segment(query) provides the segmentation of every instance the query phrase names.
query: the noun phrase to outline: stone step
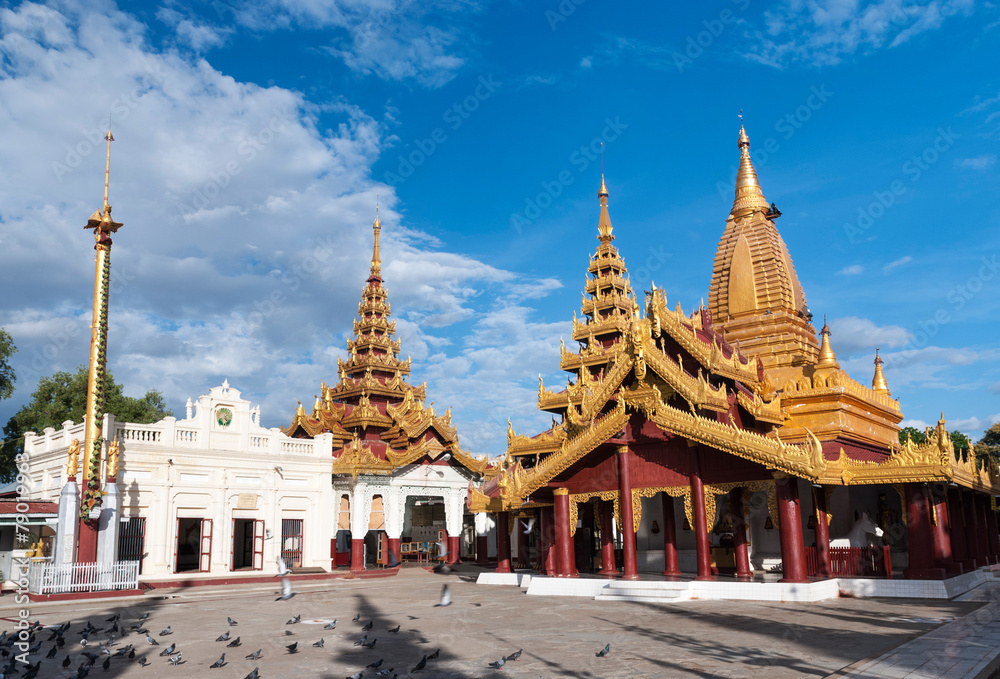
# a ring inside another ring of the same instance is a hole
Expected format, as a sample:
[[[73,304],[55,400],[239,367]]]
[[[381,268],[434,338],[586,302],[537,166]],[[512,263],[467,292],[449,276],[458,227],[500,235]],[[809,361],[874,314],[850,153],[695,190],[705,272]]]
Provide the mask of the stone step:
[[[679,593],[675,594],[660,592],[656,594],[624,593],[603,593],[594,597],[595,601],[641,602],[652,603],[673,603],[690,598]]]

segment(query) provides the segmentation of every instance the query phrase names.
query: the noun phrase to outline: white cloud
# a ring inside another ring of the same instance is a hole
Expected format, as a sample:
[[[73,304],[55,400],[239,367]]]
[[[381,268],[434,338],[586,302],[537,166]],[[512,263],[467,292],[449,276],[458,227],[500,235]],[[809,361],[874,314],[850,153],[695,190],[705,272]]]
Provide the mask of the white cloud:
[[[950,430],[957,430],[967,435],[973,443],[977,442],[991,426],[1000,422],[1000,412],[983,418],[973,417],[948,421],[946,426]]]
[[[984,172],[995,166],[997,159],[995,154],[987,154],[979,156],[955,160],[955,165],[957,169],[968,170],[978,172]]]
[[[863,265],[856,264],[847,266],[837,272],[838,275],[850,276],[863,274],[864,269]]]
[[[905,329],[899,326],[879,326],[869,319],[852,316],[832,319],[829,323],[831,330],[831,344],[837,353],[846,357],[861,352],[873,355],[875,348],[890,348],[901,347],[907,344],[912,338],[911,334]]]
[[[795,61],[820,66],[837,64],[851,56],[868,54],[884,47],[896,47],[925,32],[939,28],[946,19],[957,14],[969,15],[975,6],[973,0],[917,0],[905,3],[900,0],[784,0],[780,7],[764,12],[764,29],[749,34],[750,44],[745,53],[748,58],[779,68]]]
[[[893,270],[910,262],[914,259],[910,256],[905,256],[887,264],[882,267],[883,272],[887,274]]]
[[[591,69],[593,65],[592,56],[584,56],[579,63],[580,67],[586,69]]]

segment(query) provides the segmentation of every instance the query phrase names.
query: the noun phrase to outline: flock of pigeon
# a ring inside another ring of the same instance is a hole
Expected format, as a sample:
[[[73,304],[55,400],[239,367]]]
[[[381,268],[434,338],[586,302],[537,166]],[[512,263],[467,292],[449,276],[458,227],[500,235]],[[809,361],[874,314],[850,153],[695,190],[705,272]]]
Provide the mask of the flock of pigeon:
[[[176,642],[167,643],[173,631],[169,625],[153,636],[146,626],[150,613],[145,612],[126,628],[120,612],[105,620],[110,626],[96,627],[89,621],[74,632],[82,649],[77,657],[79,663],[70,679],[84,679],[98,663],[107,672],[115,661],[136,661],[140,667],[150,666],[155,653],[173,666],[183,665],[186,661]],[[67,646],[71,622],[47,627],[36,621],[28,628],[29,658],[41,652],[43,643],[53,642],[44,659],[56,659],[61,652],[66,654],[60,665],[65,670],[75,663]],[[20,635],[3,631],[0,635],[0,655],[7,663],[0,668],[0,679],[17,676],[21,679],[35,679],[43,666],[42,660],[25,665],[17,659],[13,646]],[[394,667],[382,669],[383,657],[345,679],[397,679],[398,673]],[[214,640],[229,649],[241,648],[242,641],[235,629],[239,623],[227,616],[228,630]],[[375,621],[371,620],[360,628],[362,636],[353,643],[371,650],[376,646]],[[295,596],[284,563],[280,561],[278,577],[282,577],[282,593],[277,600],[288,600]],[[430,654],[426,654],[409,670],[409,674],[418,673],[440,657],[439,649]],[[521,649],[488,664],[499,671],[506,663],[520,659]],[[444,583],[437,607],[451,606],[450,586]],[[209,666],[212,670],[229,665],[226,656],[235,652],[227,650]],[[296,641],[284,647],[287,655],[300,652],[300,643]],[[254,661],[263,658],[263,648],[245,655],[246,660]],[[255,667],[244,679],[260,679],[259,667]],[[133,633],[143,640],[121,645]],[[294,625],[301,621],[301,615],[294,615],[285,625]],[[337,623],[336,618],[324,626],[323,630],[335,630]],[[325,638],[312,643],[312,647],[325,648]],[[604,658],[610,652],[610,644],[596,655]],[[401,626],[397,624],[394,628],[386,628],[387,633],[399,633]],[[360,611],[351,622],[361,622]],[[290,637],[294,633],[286,627],[285,635]],[[43,640],[40,635],[49,633],[49,637]]]

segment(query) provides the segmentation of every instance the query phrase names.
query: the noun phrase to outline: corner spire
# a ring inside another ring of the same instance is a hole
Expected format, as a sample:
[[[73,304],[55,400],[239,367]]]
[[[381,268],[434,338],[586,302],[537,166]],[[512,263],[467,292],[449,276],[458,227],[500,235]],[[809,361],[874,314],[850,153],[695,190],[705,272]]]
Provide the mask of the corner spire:
[[[735,186],[735,197],[733,207],[731,211],[732,216],[737,219],[747,216],[758,210],[766,212],[769,206],[762,192],[756,172],[753,166],[749,150],[750,141],[742,122],[742,111],[740,112],[741,124],[738,142],[738,147],[740,151],[740,163]]]
[[[872,389],[877,393],[888,395],[890,395],[890,392],[886,382],[882,368],[884,362],[879,355],[879,349],[877,348],[874,362],[875,366],[875,371],[872,383]]]
[[[371,272],[372,276],[380,276],[380,269],[381,263],[380,256],[379,243],[381,224],[379,217],[379,209],[377,204],[376,207],[376,216],[373,223],[374,241],[373,253],[371,263]]]
[[[817,367],[834,367],[839,368],[834,351],[832,349],[829,338],[831,333],[826,321],[826,317],[824,315],[824,324],[821,330],[821,345],[819,355],[819,359],[817,363]]]
[[[603,243],[609,243],[615,239],[612,233],[613,228],[611,222],[608,210],[608,198],[609,194],[606,185],[603,173],[602,171],[602,177],[598,195],[601,207],[598,229],[599,233],[598,239]]]

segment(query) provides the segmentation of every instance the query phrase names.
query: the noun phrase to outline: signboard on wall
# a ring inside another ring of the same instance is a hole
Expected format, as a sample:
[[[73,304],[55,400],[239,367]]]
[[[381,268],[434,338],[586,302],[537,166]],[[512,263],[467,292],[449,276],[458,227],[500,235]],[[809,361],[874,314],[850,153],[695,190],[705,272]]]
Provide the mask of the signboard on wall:
[[[253,493],[239,493],[236,509],[257,509],[257,494]]]

